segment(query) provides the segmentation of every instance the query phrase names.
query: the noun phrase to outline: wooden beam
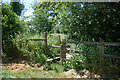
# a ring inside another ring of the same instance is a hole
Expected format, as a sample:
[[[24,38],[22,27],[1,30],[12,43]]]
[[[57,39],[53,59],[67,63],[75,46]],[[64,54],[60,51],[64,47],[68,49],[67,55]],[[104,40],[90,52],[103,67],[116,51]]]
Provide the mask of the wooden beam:
[[[60,59],[60,57],[54,57],[56,58],[47,59],[46,62],[52,61],[55,60]]]
[[[120,46],[120,43],[111,43],[105,42],[105,45],[108,46]]]
[[[44,39],[28,39],[26,40],[35,41],[44,41]]]
[[[64,43],[68,43],[81,44],[89,44],[96,45],[100,45],[100,42],[89,42],[85,41],[85,42],[73,41],[63,41]]]
[[[90,42],[86,41],[82,42],[76,41],[62,41],[65,43],[70,43],[79,44],[83,44],[96,45],[101,45],[101,42]],[[104,45],[109,46],[120,46],[120,43],[114,43],[104,42],[103,41]]]
[[[48,45],[48,47],[59,48],[60,48],[60,46]]]

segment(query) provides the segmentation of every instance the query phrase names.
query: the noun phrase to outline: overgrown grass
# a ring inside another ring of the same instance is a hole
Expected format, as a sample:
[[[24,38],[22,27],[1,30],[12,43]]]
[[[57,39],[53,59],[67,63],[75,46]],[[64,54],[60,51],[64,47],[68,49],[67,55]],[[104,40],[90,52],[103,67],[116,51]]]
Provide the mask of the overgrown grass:
[[[19,72],[12,72],[8,70],[2,70],[2,78],[51,78],[60,77],[58,72],[51,70],[47,71],[49,70],[44,70],[34,69],[30,69],[28,70],[27,70]]]

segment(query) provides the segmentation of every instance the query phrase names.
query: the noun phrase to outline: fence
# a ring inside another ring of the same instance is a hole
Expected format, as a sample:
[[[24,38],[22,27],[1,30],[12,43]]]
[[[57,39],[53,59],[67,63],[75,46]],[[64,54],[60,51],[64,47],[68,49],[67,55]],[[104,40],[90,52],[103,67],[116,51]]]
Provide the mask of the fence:
[[[120,43],[115,43],[101,42],[83,42],[73,41],[69,41],[63,40],[62,43],[61,47],[62,45],[63,47],[61,54],[64,54],[65,55],[67,51],[68,54],[70,52],[82,54],[89,54],[87,53],[86,53],[78,51],[71,50],[71,51],[66,49],[65,45],[66,47],[66,43],[70,43],[79,44],[84,44],[95,45],[99,45],[100,46],[100,50],[99,54],[100,56],[109,57],[116,58],[120,58],[120,57],[106,54],[104,54],[104,47],[107,46],[120,46]],[[65,56],[63,57],[65,58]]]
[[[59,58],[63,61],[67,60],[66,59],[66,53],[70,53],[71,52],[81,54],[89,54],[87,53],[82,52],[73,50],[67,50],[66,45],[67,43],[80,44],[84,44],[95,45],[99,45],[100,46],[99,55],[105,57],[120,58],[120,57],[106,54],[104,54],[104,47],[107,46],[120,46],[120,43],[115,43],[101,42],[103,41],[99,42],[85,42],[71,41],[66,41],[66,39],[63,39],[61,42],[60,46],[51,45],[47,45],[47,32],[44,32],[44,39],[27,39],[28,42],[28,40],[33,41],[44,41],[44,46],[45,54],[51,54],[60,55],[60,57],[58,57],[51,59],[46,60],[49,61],[56,59],[60,59]],[[60,53],[48,53],[48,49],[47,51],[48,47],[59,48],[60,49]]]
[[[61,42],[60,46],[51,45],[47,45],[47,32],[45,32],[44,35],[44,39],[29,39],[27,40],[36,41],[44,41],[44,44],[45,54],[51,54],[60,55],[60,57],[58,57],[54,58],[54,59],[58,59],[59,58],[63,61],[66,60],[66,53],[70,53],[70,52],[74,53],[83,54],[89,54],[87,53],[82,52],[73,50],[67,50],[66,45],[67,43],[80,44],[84,44],[95,45],[99,45],[100,46],[99,55],[105,57],[119,58],[120,58],[120,57],[106,54],[104,54],[104,47],[107,46],[120,46],[120,43],[115,43],[101,42],[103,41],[99,42],[85,42],[71,41],[66,41],[66,39],[63,39]],[[59,48],[60,49],[60,53],[48,53],[47,51],[48,47]],[[53,60],[53,59],[49,59],[46,61],[50,61]]]

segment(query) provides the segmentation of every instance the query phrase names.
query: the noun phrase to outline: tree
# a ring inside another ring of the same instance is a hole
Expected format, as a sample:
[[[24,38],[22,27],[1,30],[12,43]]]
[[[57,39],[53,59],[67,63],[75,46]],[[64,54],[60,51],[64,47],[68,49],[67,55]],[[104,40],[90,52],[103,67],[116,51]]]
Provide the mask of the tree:
[[[20,22],[21,24],[21,22],[15,13],[11,10],[11,6],[9,6],[6,4],[2,4],[2,38],[3,40],[10,39],[13,37],[14,39],[15,35],[16,34],[17,34],[23,30],[24,28],[24,26],[21,26]]]
[[[14,12],[19,16],[21,16],[21,14],[24,9],[24,5],[19,2],[10,2],[10,4],[12,8],[11,8],[13,11]]]
[[[52,28],[54,28],[56,25],[61,27],[58,28],[61,28],[62,32],[67,33],[74,39],[76,39],[80,40],[82,38],[84,40],[91,40],[100,41],[101,39],[105,41],[112,42],[119,42],[120,40],[120,31],[119,33],[120,27],[119,29],[120,23],[120,18],[119,20],[120,14],[120,3],[87,3],[81,2],[63,3],[55,2],[51,3],[47,2],[40,2],[39,4],[35,6],[35,10],[34,13],[38,13],[36,15],[37,17],[40,13],[43,16],[47,16],[49,20],[50,20],[52,24]]]
[[[81,39],[79,38],[83,37],[87,39],[95,39],[95,41],[99,41],[101,39],[105,41],[119,42],[120,37],[119,33],[120,27],[119,29],[120,23],[120,18],[119,20],[120,14],[120,9],[119,11],[120,5],[119,5],[120,3],[82,3],[81,8],[79,7],[79,3],[73,3],[75,4],[71,5],[70,10],[71,12],[70,17],[71,21],[69,21],[68,26],[71,27],[67,29],[70,29],[70,32],[73,37],[76,38]],[[64,21],[65,20],[61,21],[64,22]],[[67,18],[69,17],[68,15]],[[68,20],[67,21],[68,23]]]

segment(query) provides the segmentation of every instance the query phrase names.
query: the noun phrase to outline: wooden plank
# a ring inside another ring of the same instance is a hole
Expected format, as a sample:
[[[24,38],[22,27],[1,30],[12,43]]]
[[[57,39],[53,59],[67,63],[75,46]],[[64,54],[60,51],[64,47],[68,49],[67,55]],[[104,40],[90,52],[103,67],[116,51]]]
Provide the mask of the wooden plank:
[[[44,39],[28,39],[26,40],[35,41],[44,41]]]
[[[59,48],[60,48],[60,46],[48,45],[48,47]]]
[[[60,55],[60,53],[48,53],[51,54]]]
[[[47,59],[46,62],[52,61],[55,60],[60,59],[60,57],[54,57],[56,58]]]

